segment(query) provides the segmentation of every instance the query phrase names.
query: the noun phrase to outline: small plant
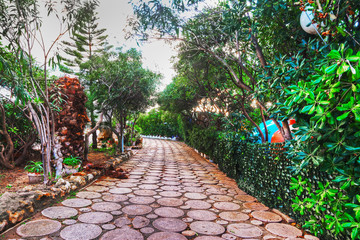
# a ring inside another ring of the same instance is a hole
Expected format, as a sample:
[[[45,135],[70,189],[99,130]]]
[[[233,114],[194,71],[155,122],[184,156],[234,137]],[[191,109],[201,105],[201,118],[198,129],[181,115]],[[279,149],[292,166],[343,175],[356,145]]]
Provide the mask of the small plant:
[[[42,173],[43,171],[43,165],[42,167],[43,163],[41,161],[33,162],[35,161],[31,161],[27,164],[29,165],[26,165],[24,169],[28,172],[31,173]]]
[[[7,189],[11,189],[12,187],[12,185],[10,184],[6,186]]]
[[[80,159],[77,157],[69,156],[71,157],[67,157],[63,160],[63,164],[70,166],[76,166],[80,164],[81,163],[81,159]]]

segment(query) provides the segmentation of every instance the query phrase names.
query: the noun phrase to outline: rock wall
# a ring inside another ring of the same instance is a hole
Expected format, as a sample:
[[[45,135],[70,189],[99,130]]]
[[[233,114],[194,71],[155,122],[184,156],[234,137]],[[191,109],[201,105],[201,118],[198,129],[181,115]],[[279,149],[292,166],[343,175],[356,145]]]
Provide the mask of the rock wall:
[[[107,169],[112,167],[116,168],[133,155],[133,152],[127,152],[119,157],[113,158],[106,162],[104,169],[101,171],[92,169],[91,172],[84,174],[84,176],[73,176],[71,175],[65,178],[60,178],[54,186],[47,187],[45,186],[41,188],[33,189],[31,185],[27,186],[23,190],[16,192],[5,192],[0,198],[0,233],[20,222],[24,219],[34,215],[36,211],[40,210],[51,203],[53,203],[64,197],[69,193],[83,187],[105,173]]]

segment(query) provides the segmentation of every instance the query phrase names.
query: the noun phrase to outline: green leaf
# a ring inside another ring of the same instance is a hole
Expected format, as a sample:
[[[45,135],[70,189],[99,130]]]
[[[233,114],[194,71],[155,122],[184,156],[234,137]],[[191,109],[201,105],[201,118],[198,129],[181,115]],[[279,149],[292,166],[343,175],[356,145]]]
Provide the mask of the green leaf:
[[[346,59],[349,60],[351,62],[355,62],[360,60],[360,57],[356,56],[351,56]]]
[[[338,117],[337,118],[338,121],[342,121],[343,120],[349,115],[350,112],[350,111],[343,114]]]
[[[327,74],[331,74],[335,72],[337,68],[338,65],[336,64],[334,64],[330,66],[325,69],[325,73]]]
[[[349,65],[347,63],[343,62],[337,70],[337,74],[340,75],[344,73],[350,69]]]
[[[313,106],[314,105],[308,105],[304,107],[301,111],[301,112],[305,113],[303,112],[308,112]]]
[[[338,60],[341,59],[341,55],[340,55],[339,51],[335,50],[331,50],[331,52],[326,56],[329,58]]]
[[[354,227],[351,233],[351,237],[352,239],[356,239],[358,235],[358,231],[359,229],[357,226],[355,229]]]

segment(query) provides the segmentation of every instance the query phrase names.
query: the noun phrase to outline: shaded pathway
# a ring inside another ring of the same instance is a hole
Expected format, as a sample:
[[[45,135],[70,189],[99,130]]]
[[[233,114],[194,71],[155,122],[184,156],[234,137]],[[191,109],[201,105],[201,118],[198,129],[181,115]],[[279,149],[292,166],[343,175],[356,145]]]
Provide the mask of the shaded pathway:
[[[189,239],[204,240],[231,239],[304,239],[302,231],[285,222],[280,215],[274,213],[253,198],[237,188],[235,181],[229,178],[183,143],[162,140],[146,139],[144,148],[122,166],[130,171],[129,179],[121,180],[108,178],[99,180],[76,195],[76,197],[65,200],[57,206],[49,207],[42,211],[43,216],[39,219],[27,222],[16,229],[19,238],[30,239],[64,239],[139,240],[143,239],[156,240],[168,239],[175,240]],[[317,239],[307,234],[306,239]]]

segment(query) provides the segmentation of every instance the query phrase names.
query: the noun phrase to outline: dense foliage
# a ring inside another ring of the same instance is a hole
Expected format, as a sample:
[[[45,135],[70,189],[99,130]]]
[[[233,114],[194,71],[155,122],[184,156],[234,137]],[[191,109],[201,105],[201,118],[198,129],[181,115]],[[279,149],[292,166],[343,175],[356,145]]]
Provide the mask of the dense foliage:
[[[173,114],[169,112],[161,111],[163,110],[158,111],[152,108],[148,113],[144,114],[140,114],[139,118],[136,125],[140,128],[141,135],[161,136],[168,137],[174,137],[182,135],[179,131],[179,123],[181,123],[181,117],[176,114]]]
[[[276,124],[285,142],[286,157],[280,157],[274,162],[276,170],[270,174],[277,180],[277,175],[283,176],[284,185],[289,194],[283,207],[303,221],[305,228],[315,234],[334,239],[359,239],[360,222],[359,199],[360,169],[358,136],[360,131],[359,92],[360,6],[359,1],[236,1],[228,0],[206,7],[193,7],[200,1],[173,1],[171,6],[157,0],[146,3],[141,2],[134,7],[139,19],[138,32],[148,37],[150,28],[155,28],[165,37],[180,40],[178,60],[175,66],[178,74],[172,83],[160,95],[159,102],[162,109],[185,116],[191,121],[184,132],[186,142],[217,159],[217,163],[227,172],[247,184],[260,180],[241,174],[242,166],[256,170],[254,164],[261,169],[268,167],[273,157],[266,147],[253,145],[253,132],[257,131],[263,143],[267,141],[269,133],[260,131],[259,124],[269,120]],[[314,35],[306,33],[300,25],[299,18],[313,13],[314,17],[306,26],[314,25]],[[275,191],[276,196],[283,199],[283,193],[269,185],[262,185],[267,191]],[[289,118],[295,118],[297,122],[291,134],[288,122]],[[199,9],[191,18],[182,13],[189,9]],[[266,163],[259,162],[262,157],[252,153],[258,148]],[[209,128],[217,129],[218,134],[207,134]],[[272,201],[273,206],[278,206],[279,201]],[[165,9],[165,13],[157,12],[159,8]],[[248,190],[256,195],[256,188]],[[207,145],[212,142],[212,148]]]

